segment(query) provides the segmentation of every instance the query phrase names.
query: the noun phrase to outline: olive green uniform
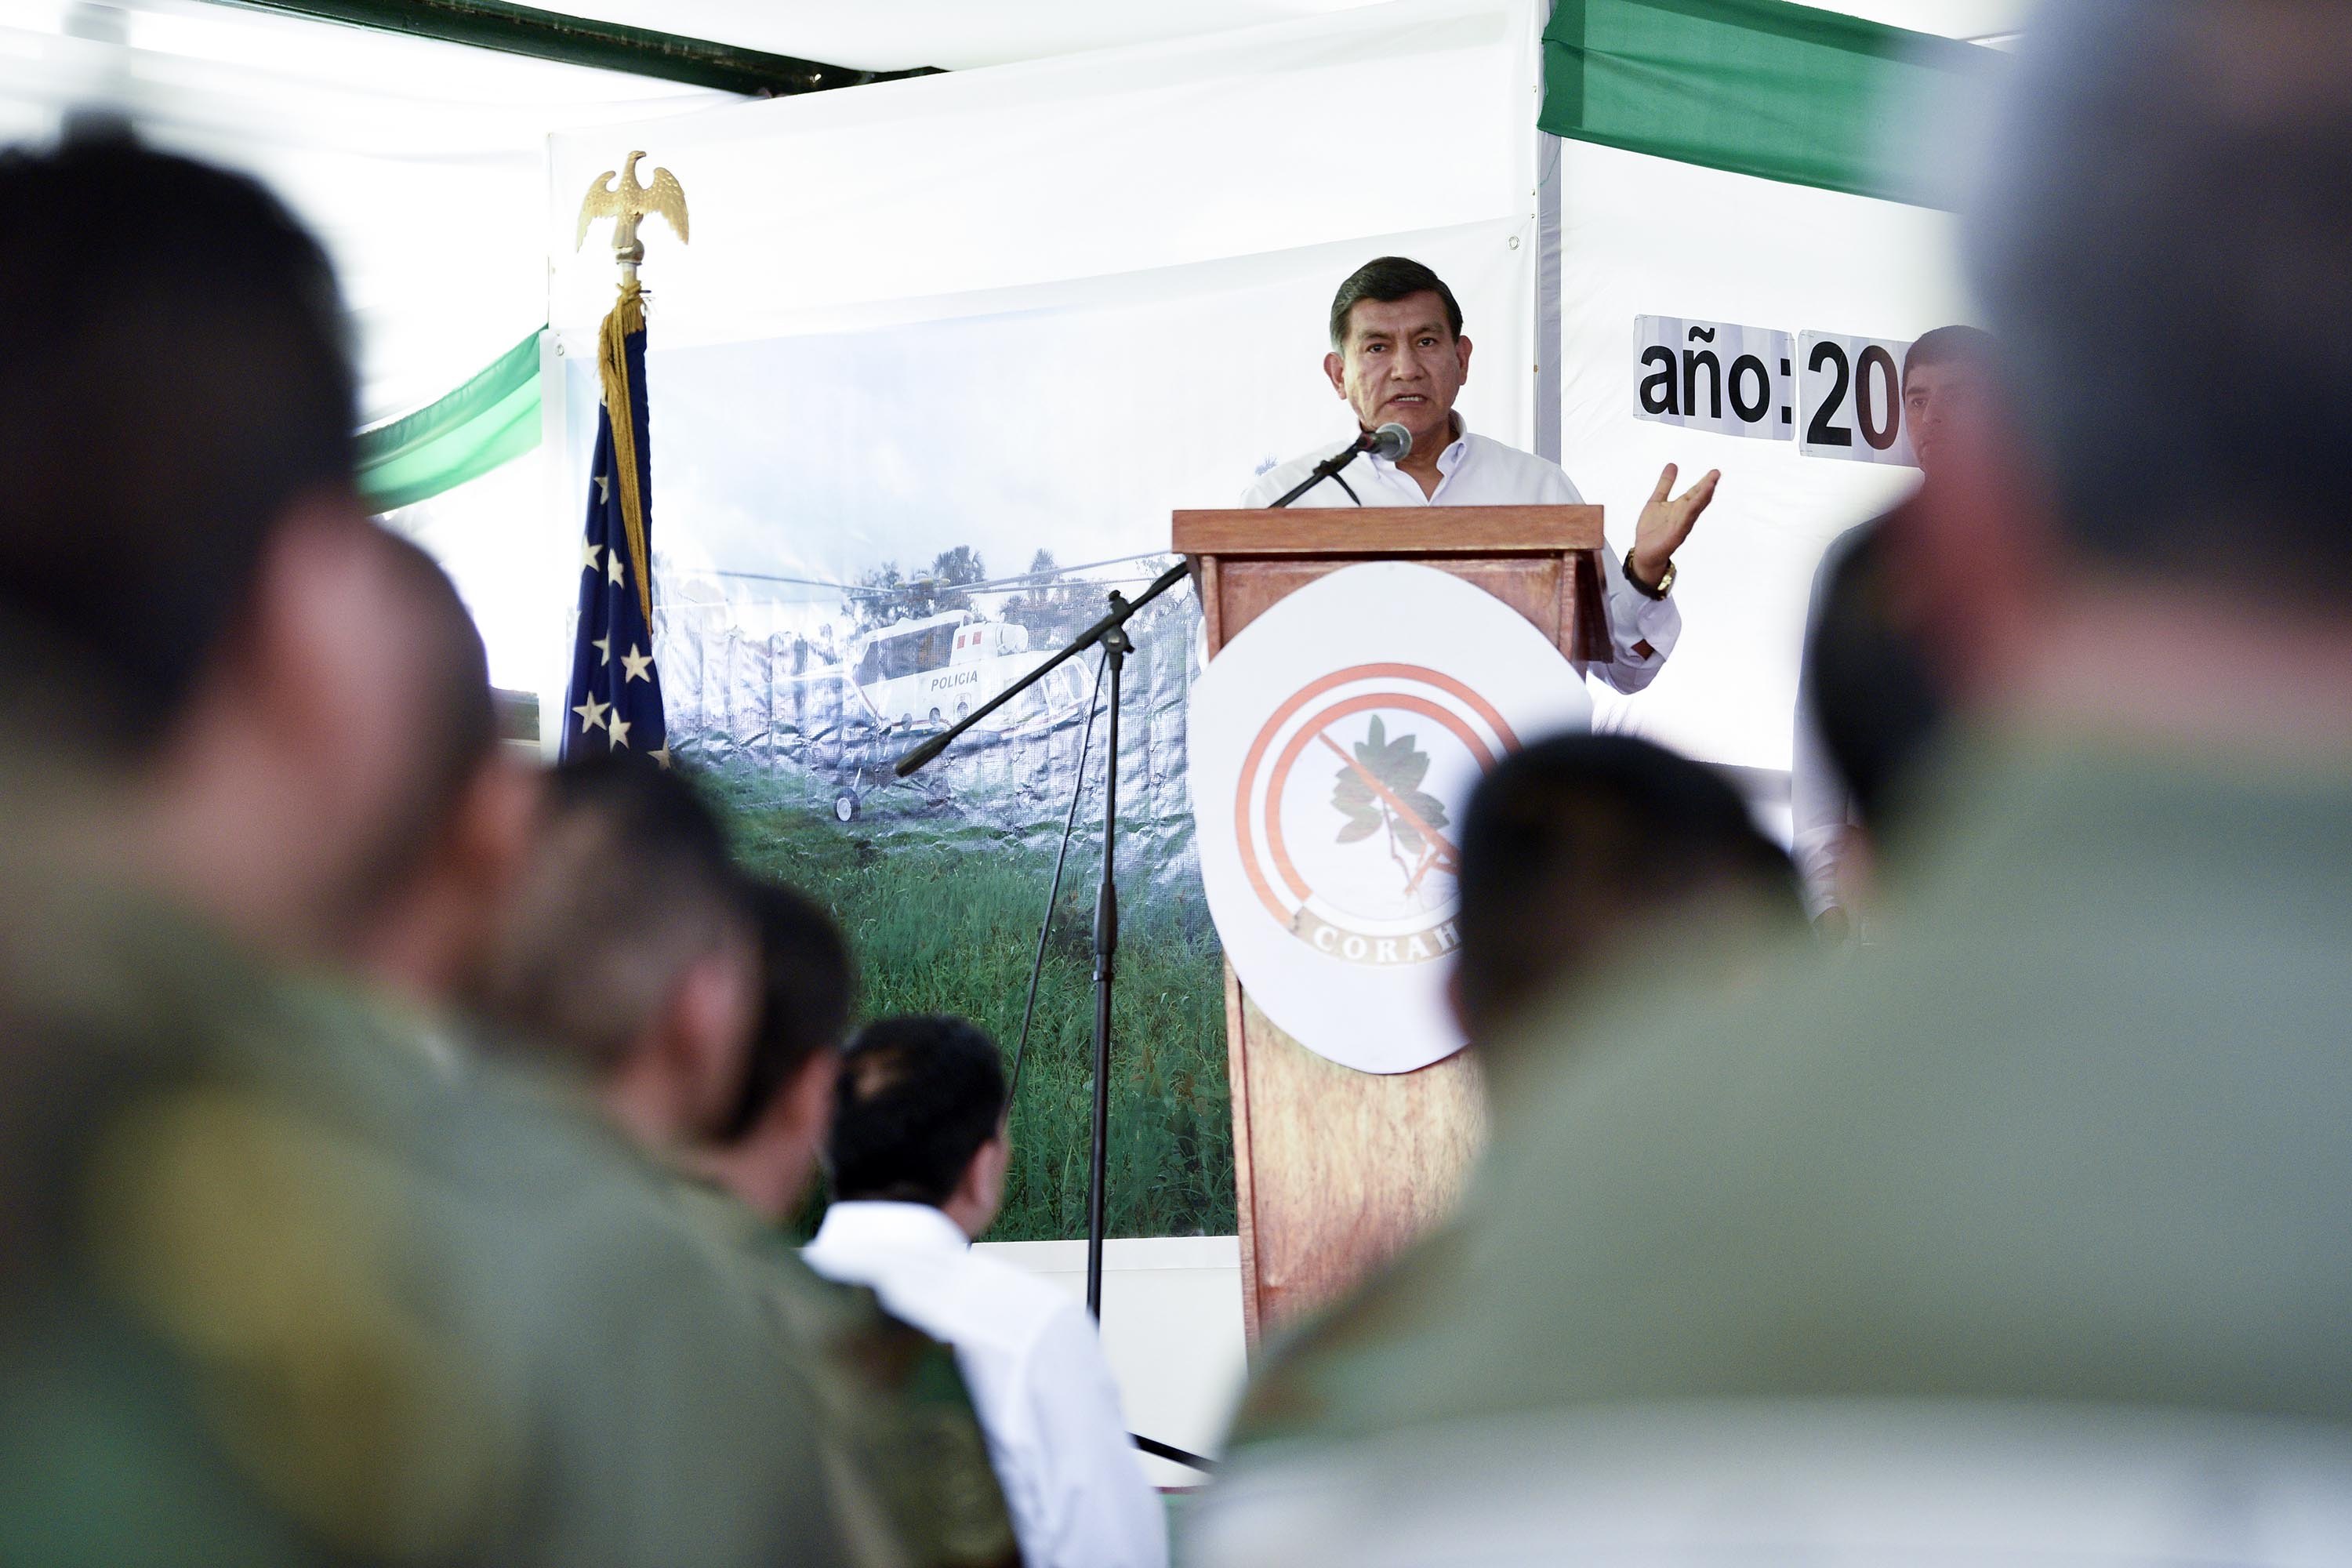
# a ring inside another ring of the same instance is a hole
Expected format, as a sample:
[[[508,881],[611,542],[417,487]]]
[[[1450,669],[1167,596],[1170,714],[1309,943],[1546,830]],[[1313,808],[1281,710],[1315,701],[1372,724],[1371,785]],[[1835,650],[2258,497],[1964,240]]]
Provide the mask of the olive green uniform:
[[[1662,1012],[1654,994],[1531,1030],[1525,1044],[1558,1058],[1454,1229],[1269,1359],[1237,1424],[1238,1453],[1342,1456],[1355,1440],[1454,1424],[1669,1400],[1867,1398],[2056,1401],[2352,1424],[2352,763],[2339,738],[2315,737],[2307,756],[2025,742],[1977,759],[1951,790],[1957,816],[1882,949],[1830,969],[1809,963],[1734,1004]]]
[[[14,1563],[835,1563],[849,1560],[825,1496],[813,1420],[758,1295],[744,1288],[725,1251],[685,1217],[673,1186],[603,1127],[515,1077],[434,1047],[424,1030],[332,984],[287,979],[196,924],[136,899],[41,894],[16,882],[0,927],[0,1555]]]
[[[735,1252],[772,1310],[816,1413],[836,1513],[861,1568],[997,1568],[1021,1561],[1011,1517],[988,1457],[985,1436],[950,1348],[888,1314],[870,1289],[827,1280],[806,1267],[778,1228],[719,1189],[688,1184],[684,1191],[697,1221]]]

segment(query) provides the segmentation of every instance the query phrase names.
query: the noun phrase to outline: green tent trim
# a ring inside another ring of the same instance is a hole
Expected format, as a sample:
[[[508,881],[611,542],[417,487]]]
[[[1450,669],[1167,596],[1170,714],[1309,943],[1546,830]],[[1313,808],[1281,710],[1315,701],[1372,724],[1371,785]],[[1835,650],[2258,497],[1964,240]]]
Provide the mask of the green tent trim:
[[[1543,37],[1544,100],[1538,124],[1556,135],[1767,179],[1921,205],[1943,205],[1887,158],[1898,106],[1929,100],[1957,81],[1978,80],[2006,65],[2006,58],[1981,46],[1903,29],[1782,0],[1557,0]]]
[[[535,449],[541,439],[540,341],[543,329],[536,329],[462,385],[421,410],[358,433],[358,477],[362,495],[371,509],[381,513],[429,499]]]

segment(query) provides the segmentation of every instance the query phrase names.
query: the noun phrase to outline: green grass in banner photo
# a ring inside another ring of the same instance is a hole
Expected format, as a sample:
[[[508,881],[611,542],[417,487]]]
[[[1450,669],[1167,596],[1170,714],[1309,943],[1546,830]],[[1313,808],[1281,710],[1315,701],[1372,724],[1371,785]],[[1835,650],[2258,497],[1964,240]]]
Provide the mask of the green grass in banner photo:
[[[745,863],[795,884],[829,904],[860,963],[865,1018],[905,1012],[951,1012],[974,1018],[1013,1050],[1054,853],[981,828],[925,840],[836,823],[816,800],[801,801],[761,771],[727,768],[703,775],[728,812]],[[1220,950],[1197,900],[1152,900],[1139,889],[1122,905],[1110,1103],[1109,1230],[1115,1237],[1234,1233],[1236,1215]],[[1061,1239],[1084,1237],[1091,1107],[1092,980],[1091,931],[1097,858],[1083,825],[1073,847],[1040,981],[1036,1023],[1012,1121],[1013,1156],[1002,1213],[988,1240]],[[823,1210],[820,1198],[801,1217],[804,1233]]]

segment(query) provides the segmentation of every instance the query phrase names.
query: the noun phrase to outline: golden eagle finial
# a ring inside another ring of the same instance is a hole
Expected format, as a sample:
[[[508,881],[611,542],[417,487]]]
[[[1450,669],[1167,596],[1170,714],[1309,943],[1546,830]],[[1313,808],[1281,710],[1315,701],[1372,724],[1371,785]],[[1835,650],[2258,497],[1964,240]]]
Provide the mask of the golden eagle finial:
[[[605,171],[593,181],[580,209],[574,250],[581,247],[593,223],[608,216],[617,219],[614,235],[614,257],[630,271],[645,254],[636,231],[641,217],[656,214],[664,218],[682,243],[688,241],[688,216],[681,184],[667,168],[656,167],[650,185],[638,184],[635,171],[645,152],[630,152],[614,183],[614,171]]]

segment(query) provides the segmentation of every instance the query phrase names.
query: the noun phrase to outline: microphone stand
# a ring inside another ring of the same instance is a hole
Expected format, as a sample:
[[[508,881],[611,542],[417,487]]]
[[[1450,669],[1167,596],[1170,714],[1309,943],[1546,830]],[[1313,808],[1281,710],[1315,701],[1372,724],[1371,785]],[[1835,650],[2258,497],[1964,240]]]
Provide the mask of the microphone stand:
[[[1307,491],[1325,479],[1334,478],[1358,456],[1374,447],[1379,439],[1379,432],[1366,431],[1360,435],[1356,441],[1318,463],[1308,476],[1268,506],[1267,510],[1286,508]],[[1383,426],[1382,429],[1398,428],[1402,426]]]
[[[1094,1072],[1087,1221],[1087,1300],[1090,1314],[1099,1321],[1107,1215],[1107,1150],[1112,1000],[1118,923],[1114,855],[1118,794],[1118,763],[1123,660],[1133,646],[1123,627],[1139,610],[1186,577],[1190,563],[1180,560],[1131,601],[1114,589],[1108,595],[1110,610],[1050,659],[946,731],[907,752],[892,764],[897,776],[905,778],[934,760],[977,722],[1038,682],[1057,667],[1096,646],[1102,647],[1109,679],[1108,742],[1105,754],[1104,839],[1094,934]]]
[[[1115,589],[1108,595],[1110,610],[1051,658],[947,730],[905,752],[892,763],[896,776],[906,778],[936,759],[976,723],[1043,679],[1051,671],[1093,647],[1102,647],[1109,678],[1108,742],[1105,754],[1104,844],[1094,931],[1094,1072],[1087,1221],[1087,1300],[1090,1314],[1099,1321],[1107,1210],[1107,1159],[1109,1053],[1118,921],[1114,853],[1118,792],[1118,753],[1124,659],[1133,646],[1123,627],[1134,614],[1188,575],[1189,563],[1179,560],[1131,602]],[[1285,509],[1314,485],[1331,477],[1380,440],[1381,432],[1367,431],[1343,450],[1323,460],[1306,479],[1271,504],[1266,510]]]

